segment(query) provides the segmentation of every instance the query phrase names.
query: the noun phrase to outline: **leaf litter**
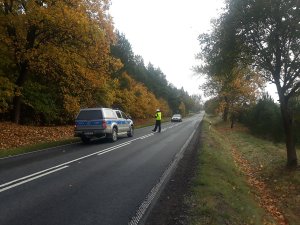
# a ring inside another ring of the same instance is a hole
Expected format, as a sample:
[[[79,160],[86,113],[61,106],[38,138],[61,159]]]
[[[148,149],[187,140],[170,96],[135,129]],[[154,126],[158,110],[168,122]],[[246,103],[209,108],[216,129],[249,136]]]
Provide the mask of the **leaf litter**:
[[[0,150],[8,149],[25,146],[44,142],[53,141],[57,141],[67,139],[73,137],[73,126],[67,125],[69,126],[38,126],[18,125],[14,123],[6,122],[0,122]]]

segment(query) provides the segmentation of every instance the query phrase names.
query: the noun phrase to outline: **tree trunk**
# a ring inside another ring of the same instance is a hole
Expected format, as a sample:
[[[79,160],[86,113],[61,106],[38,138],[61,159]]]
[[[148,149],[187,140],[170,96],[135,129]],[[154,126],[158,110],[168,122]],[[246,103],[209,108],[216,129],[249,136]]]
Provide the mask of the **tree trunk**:
[[[20,122],[21,111],[21,107],[22,97],[19,95],[15,95],[14,99],[13,100],[13,110],[12,121],[15,123],[19,124]]]
[[[293,121],[292,116],[289,111],[288,108],[288,104],[285,102],[281,102],[281,110],[284,128],[286,141],[287,157],[287,167],[292,168],[298,167],[297,166],[297,156],[296,152],[294,136],[293,127]]]
[[[223,115],[223,121],[226,122],[227,122],[228,118],[228,114],[229,110],[227,106],[224,108]]]
[[[27,79],[28,71],[28,65],[29,63],[27,59],[21,59],[21,60],[16,63],[16,64],[19,69],[19,75],[16,81],[15,95],[13,101],[13,106],[12,115],[11,117],[13,122],[18,123],[20,123],[21,111],[22,97],[21,92],[24,85]],[[25,45],[26,50],[31,49],[34,47],[34,43],[36,38],[37,25],[31,25],[28,29],[26,39],[26,47]],[[8,30],[9,36],[13,38],[13,39],[17,36],[15,28],[13,27],[8,26],[7,28]],[[20,53],[20,49],[16,48],[15,51],[15,55],[17,55]]]
[[[20,122],[21,114],[21,110],[22,96],[19,89],[21,89],[23,86],[27,78],[28,68],[27,69],[28,62],[26,61],[19,64],[20,71],[19,69],[19,76],[16,82],[17,87],[15,90],[15,95],[13,101],[13,106],[12,115],[11,117],[13,122],[19,124]]]
[[[231,129],[233,129],[235,120],[235,116],[233,114],[231,117]]]
[[[228,99],[226,96],[224,97],[225,105],[223,113],[222,118],[224,122],[227,122],[228,120],[229,108]]]

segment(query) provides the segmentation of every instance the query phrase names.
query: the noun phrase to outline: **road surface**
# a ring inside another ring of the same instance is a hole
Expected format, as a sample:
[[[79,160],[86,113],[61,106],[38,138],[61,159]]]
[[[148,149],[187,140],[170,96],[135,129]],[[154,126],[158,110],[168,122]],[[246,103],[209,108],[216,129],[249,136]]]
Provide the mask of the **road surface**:
[[[171,174],[203,117],[203,113],[185,119],[179,123],[162,123],[162,133],[152,133],[153,127],[147,127],[135,130],[134,138],[121,137],[117,142],[113,143],[103,140],[96,140],[87,145],[80,143],[71,144],[11,158],[0,159],[0,225],[7,225],[127,225],[140,224],[147,213],[150,205],[154,203],[162,188]]]

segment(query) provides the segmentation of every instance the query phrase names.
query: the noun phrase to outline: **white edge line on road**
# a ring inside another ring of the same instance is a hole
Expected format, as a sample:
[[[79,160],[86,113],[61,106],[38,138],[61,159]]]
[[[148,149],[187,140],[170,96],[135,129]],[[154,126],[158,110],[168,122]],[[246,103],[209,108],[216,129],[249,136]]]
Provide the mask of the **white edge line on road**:
[[[57,169],[55,168],[61,167],[61,165],[57,165],[59,166],[52,167],[45,170],[40,171],[24,177],[22,177],[18,179],[5,183],[1,185],[0,184],[0,188],[6,186],[11,185],[9,184],[15,183],[19,181],[27,179],[31,177],[33,177],[39,174],[44,173],[50,170]]]
[[[5,187],[5,188],[0,189],[0,192],[7,190],[20,185],[36,179],[52,173],[68,167],[70,166],[68,164],[90,157],[94,155],[101,155],[117,149],[125,146],[130,144],[134,141],[147,138],[154,135],[153,133],[149,133],[149,134],[143,136],[114,146],[108,148],[88,155],[69,161],[53,167],[32,174],[27,176],[23,177],[17,179],[0,185],[0,188]],[[35,152],[43,151],[49,149],[66,146],[71,145],[76,143],[71,143],[65,145],[43,149]],[[12,157],[1,158],[0,160],[14,157],[16,156],[12,156]],[[32,153],[32,152],[28,153],[21,154],[24,155],[28,154]],[[18,181],[22,181],[18,183],[17,184]],[[10,186],[6,187],[8,185],[10,185]],[[14,185],[11,185],[9,184],[13,184]],[[49,171],[51,172],[46,172]],[[15,184],[12,183],[16,183],[16,184]]]
[[[116,149],[127,145],[131,143],[131,141],[129,141],[115,146],[113,146],[108,148],[91,154],[75,159],[56,166],[49,168],[45,170],[40,171],[30,175],[17,179],[0,185],[0,188],[17,182],[19,181],[26,180],[26,182],[22,182],[16,183],[19,185],[12,185],[8,187],[13,187],[18,186],[22,184],[38,178],[51,173],[61,169],[62,166],[64,168],[69,166],[67,165],[72,163],[92,156],[98,154],[100,155],[111,151]],[[4,189],[0,189],[0,193],[1,192],[6,190],[10,188],[2,188]],[[27,179],[31,177],[35,177],[32,179]],[[39,174],[43,174],[38,176],[35,176]],[[44,173],[48,171],[51,171],[47,173]]]
[[[62,147],[63,147],[76,144],[81,143],[80,141],[77,141],[72,143],[56,146],[47,148],[34,151],[20,154],[12,156],[9,156],[1,158],[0,159],[1,160],[13,158],[26,155],[40,152],[48,150],[57,148]],[[140,139],[145,139],[140,137],[138,138],[136,138],[130,141],[134,141]],[[172,128],[173,126],[172,126],[162,129],[163,131],[169,129],[167,128]],[[153,134],[149,133],[151,134],[147,135],[142,136],[142,137],[146,136],[149,137],[147,136],[152,136]],[[178,126],[180,124],[178,124],[174,125],[174,126]]]
[[[169,165],[167,169],[164,172],[159,181],[151,190],[145,199],[139,207],[135,215],[128,224],[129,225],[138,225],[141,219],[157,194],[159,193],[160,189],[164,183],[167,179],[167,178],[175,167],[180,159],[181,159],[182,154],[190,142],[196,131],[195,129],[193,132],[185,143],[180,150],[175,156],[173,160]]]
[[[40,152],[45,151],[52,149],[59,148],[59,147],[63,147],[76,144],[81,143],[80,141],[77,141],[72,143],[56,146],[47,148],[34,151],[20,154],[12,156],[8,156],[6,157],[0,158],[0,160],[8,159],[17,157],[31,154]],[[150,136],[154,135],[150,133],[150,134],[142,136],[142,137],[136,138],[130,141],[134,141],[139,139],[143,139],[145,138],[141,138],[147,136],[147,137]],[[173,126],[169,127],[167,128],[172,128]],[[167,129],[166,127],[165,129]]]
[[[31,179],[24,180],[18,183],[8,186],[4,188],[0,189],[0,193],[7,190],[23,184],[39,178],[55,172],[59,171],[68,167],[70,166],[64,166],[56,169],[43,174],[30,178]]]

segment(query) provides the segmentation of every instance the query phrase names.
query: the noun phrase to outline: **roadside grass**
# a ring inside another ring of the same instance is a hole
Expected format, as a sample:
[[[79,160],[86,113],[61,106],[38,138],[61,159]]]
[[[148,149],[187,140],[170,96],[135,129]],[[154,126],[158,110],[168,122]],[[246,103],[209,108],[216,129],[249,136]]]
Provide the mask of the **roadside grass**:
[[[271,142],[254,137],[249,133],[245,127],[238,125],[234,128],[230,130],[230,125],[222,122],[216,117],[210,117],[206,115],[202,127],[202,144],[201,149],[198,154],[198,167],[193,181],[190,195],[186,199],[186,204],[190,206],[189,217],[189,224],[194,225],[204,225],[208,224],[212,225],[227,224],[233,225],[252,224],[262,225],[281,224],[287,224],[294,225],[299,224],[300,218],[300,170],[288,171],[285,167],[286,159],[285,148],[284,144],[275,144]],[[209,122],[213,122],[211,128],[209,128]]]
[[[270,193],[278,210],[282,212],[286,222],[291,225],[295,225],[299,224],[300,218],[300,168],[293,170],[288,170],[286,167],[286,148],[284,143],[274,143],[267,140],[261,139],[253,136],[246,130],[242,126],[238,124],[236,128],[226,133],[227,137],[231,141],[233,145],[238,146],[238,150],[241,156],[248,162],[250,166],[255,172],[255,176],[259,178],[266,186]],[[260,201],[267,204],[267,210],[272,213],[272,210],[268,204],[263,198]],[[298,158],[300,155],[300,150],[298,147],[297,152]]]

